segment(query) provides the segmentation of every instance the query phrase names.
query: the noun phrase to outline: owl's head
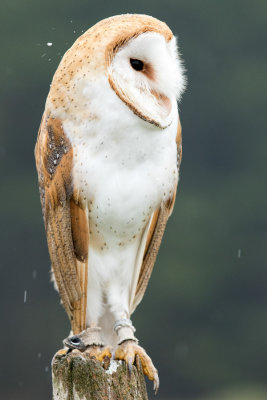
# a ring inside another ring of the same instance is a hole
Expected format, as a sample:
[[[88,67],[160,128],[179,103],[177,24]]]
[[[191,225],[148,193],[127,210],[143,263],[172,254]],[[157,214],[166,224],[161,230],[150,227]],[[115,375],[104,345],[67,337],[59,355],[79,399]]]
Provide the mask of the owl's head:
[[[115,52],[108,69],[108,73],[109,83],[116,93],[127,105],[132,110],[141,118],[162,128],[166,127],[171,123],[172,117],[172,110],[176,105],[176,99],[179,99],[184,88],[184,81],[183,70],[177,53],[176,40],[174,36],[169,40],[163,35],[157,32],[145,32],[135,36],[119,47],[115,48]]]
[[[77,81],[91,81],[106,76],[111,87],[119,98],[140,118],[161,128],[165,128],[170,124],[177,109],[176,101],[180,98],[185,86],[185,81],[182,64],[178,53],[176,39],[166,24],[150,16],[133,14],[127,14],[109,18],[101,21],[90,29],[78,39],[64,57],[54,77],[51,92],[56,94],[53,87],[57,87],[56,92],[62,93],[72,89],[72,98],[75,103],[74,94],[78,86]],[[59,90],[61,85],[65,86],[64,91]],[[70,83],[75,81],[75,87]]]

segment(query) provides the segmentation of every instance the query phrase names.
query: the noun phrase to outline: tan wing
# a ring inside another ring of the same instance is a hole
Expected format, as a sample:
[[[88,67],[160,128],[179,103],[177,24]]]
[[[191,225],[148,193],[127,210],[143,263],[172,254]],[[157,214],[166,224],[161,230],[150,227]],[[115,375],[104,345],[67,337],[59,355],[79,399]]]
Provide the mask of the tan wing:
[[[136,307],[142,299],[148,284],[156,259],[157,255],[162,239],[168,219],[172,212],[174,206],[176,195],[176,189],[172,197],[166,202],[162,203],[160,208],[153,213],[147,235],[145,248],[142,265],[140,271],[133,304],[131,312],[133,312]],[[176,138],[177,150],[177,161],[178,171],[181,162],[182,154],[182,144],[181,125],[179,121],[177,134]]]
[[[79,198],[73,187],[72,176],[72,170],[73,150],[70,143],[63,130],[60,120],[44,115],[41,124],[35,150],[36,164],[38,173],[41,201],[49,251],[52,264],[52,269],[63,305],[70,319],[73,332],[78,333],[85,328],[87,287],[88,249],[89,237],[88,220],[85,212],[79,202]]]

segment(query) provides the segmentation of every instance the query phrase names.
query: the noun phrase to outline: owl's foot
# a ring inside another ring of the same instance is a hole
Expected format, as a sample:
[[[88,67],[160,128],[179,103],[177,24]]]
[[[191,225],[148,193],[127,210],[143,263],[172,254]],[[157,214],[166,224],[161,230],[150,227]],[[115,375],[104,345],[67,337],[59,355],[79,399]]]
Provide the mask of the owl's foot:
[[[104,369],[106,370],[108,369],[110,365],[110,361],[112,357],[112,348],[108,346],[106,347],[91,345],[93,346],[88,346],[85,351],[81,351],[77,349],[62,349],[58,350],[54,357],[60,359],[65,356],[72,357],[78,356],[82,353],[84,355],[100,362]]]
[[[99,361],[103,366],[106,370],[109,366],[112,355],[112,348],[108,346],[109,347],[104,347],[104,343],[102,341],[100,334],[101,328],[97,327],[90,327],[76,335],[70,336],[63,341],[64,345],[70,349],[67,351],[72,351],[73,355],[77,354],[77,352],[81,352],[87,356],[94,359]]]
[[[151,359],[147,354],[145,350],[141,347],[133,340],[127,340],[117,346],[115,353],[115,359],[124,360],[127,364],[130,374],[132,369],[132,366],[135,361],[136,356],[138,356],[141,362],[142,367],[144,373],[149,379],[154,381],[154,389],[156,394],[159,386],[159,381],[158,372],[156,368],[155,368]]]
[[[104,369],[108,369],[109,368],[110,360],[112,357],[112,348],[109,346],[104,347],[102,346],[90,345],[92,346],[88,346],[85,351],[84,354],[90,357],[90,358],[98,360],[101,364],[103,364]]]

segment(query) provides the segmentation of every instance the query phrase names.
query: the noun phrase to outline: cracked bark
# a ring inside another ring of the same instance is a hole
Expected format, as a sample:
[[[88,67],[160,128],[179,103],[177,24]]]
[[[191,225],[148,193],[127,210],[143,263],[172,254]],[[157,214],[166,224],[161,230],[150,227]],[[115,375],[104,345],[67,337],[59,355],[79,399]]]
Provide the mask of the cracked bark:
[[[144,400],[148,400],[145,381],[140,361],[137,356],[136,364],[133,366],[131,376],[124,362],[112,360],[108,369],[104,369],[98,361],[90,358],[84,354],[79,352],[73,352],[66,355],[61,355],[57,353],[54,357],[52,361],[53,400]]]

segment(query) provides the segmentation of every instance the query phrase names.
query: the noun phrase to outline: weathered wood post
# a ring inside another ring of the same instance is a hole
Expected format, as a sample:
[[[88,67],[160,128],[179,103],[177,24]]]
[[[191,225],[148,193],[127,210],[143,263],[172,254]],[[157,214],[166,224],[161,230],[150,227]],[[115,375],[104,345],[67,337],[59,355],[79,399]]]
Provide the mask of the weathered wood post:
[[[52,361],[53,400],[144,400],[148,400],[145,381],[140,361],[137,355],[136,366],[134,365],[130,375],[125,362],[114,360],[109,361],[102,366],[99,361],[93,359],[77,350],[74,350],[68,354],[61,352],[57,352]]]

